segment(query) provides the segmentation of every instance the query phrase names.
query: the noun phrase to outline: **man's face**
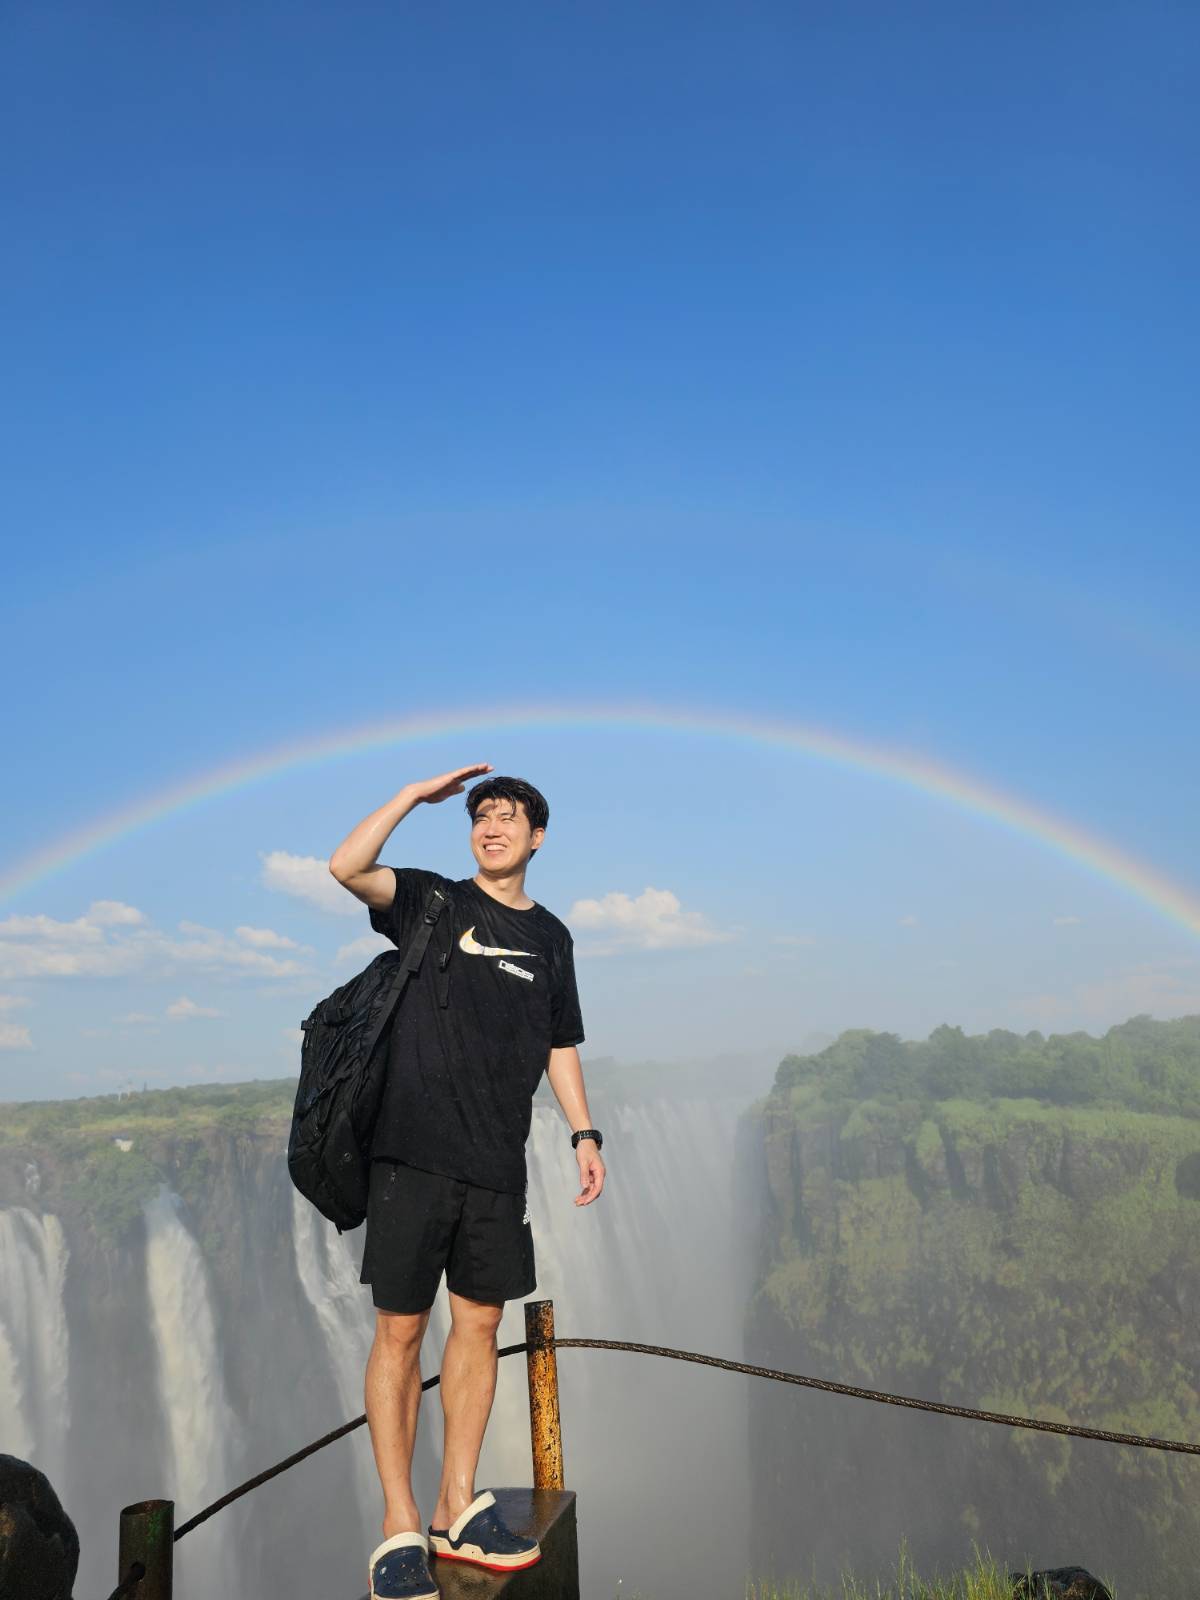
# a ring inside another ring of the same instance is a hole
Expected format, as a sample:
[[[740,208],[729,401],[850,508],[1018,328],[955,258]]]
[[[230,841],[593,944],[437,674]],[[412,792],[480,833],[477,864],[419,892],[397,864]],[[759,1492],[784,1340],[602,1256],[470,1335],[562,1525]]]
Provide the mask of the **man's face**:
[[[471,832],[471,850],[481,869],[488,873],[503,874],[519,870],[528,860],[532,851],[542,845],[545,829],[531,829],[523,803],[500,799],[484,799],[477,809]]]

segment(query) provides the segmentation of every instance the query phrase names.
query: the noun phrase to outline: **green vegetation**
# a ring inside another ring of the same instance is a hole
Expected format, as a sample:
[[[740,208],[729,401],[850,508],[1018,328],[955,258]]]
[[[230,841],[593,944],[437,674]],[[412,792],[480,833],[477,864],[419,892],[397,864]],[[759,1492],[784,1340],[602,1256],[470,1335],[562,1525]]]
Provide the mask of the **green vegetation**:
[[[890,1580],[856,1578],[852,1569],[842,1572],[837,1585],[819,1585],[795,1579],[780,1580],[761,1577],[747,1577],[743,1600],[1012,1600],[1012,1589],[1007,1568],[974,1545],[974,1563],[950,1575],[921,1576],[911,1564],[906,1544],[902,1539],[899,1557]],[[637,1590],[627,1592],[622,1582],[613,1600],[652,1600]],[[1118,1600],[1115,1584],[1103,1579],[1114,1600]],[[1031,1578],[1031,1568],[1023,1569],[1027,1579]]]
[[[71,1197],[99,1237],[111,1244],[119,1244],[140,1215],[144,1203],[154,1195],[163,1179],[157,1166],[138,1151],[123,1152],[110,1143],[91,1152],[71,1186]]]
[[[1012,1588],[1006,1568],[975,1544],[973,1565],[943,1577],[939,1572],[923,1578],[912,1566],[905,1541],[901,1540],[899,1556],[891,1580],[865,1580],[857,1578],[852,1569],[844,1571],[835,1586],[803,1583],[799,1580],[747,1579],[744,1600],[1012,1600]],[[1117,1592],[1112,1583],[1105,1583],[1116,1600]],[[1031,1577],[1031,1569],[1025,1568],[1026,1577]]]
[[[53,1101],[0,1102],[0,1147],[33,1146],[43,1150],[74,1154],[104,1138],[142,1134],[185,1135],[219,1127],[234,1132],[276,1132],[290,1123],[297,1083],[296,1076],[239,1083],[183,1086]],[[731,1067],[739,1058],[722,1058],[697,1064],[645,1061],[619,1063],[608,1057],[585,1060],[589,1091],[603,1104],[627,1104],[669,1095],[709,1096],[729,1093],[739,1077]],[[558,1104],[544,1075],[537,1087],[534,1104],[554,1107]]]
[[[126,1244],[145,1204],[164,1182],[180,1196],[195,1219],[211,1213],[210,1190],[219,1181],[222,1153],[241,1140],[266,1139],[274,1150],[282,1144],[289,1126],[295,1091],[294,1078],[223,1085],[202,1085],[62,1101],[24,1102],[0,1107],[0,1153],[35,1158],[40,1169],[42,1203],[62,1213],[108,1247]],[[213,1227],[200,1228],[200,1243],[209,1251],[222,1242]]]
[[[1200,1340],[1192,1307],[1200,1272],[1200,1017],[1162,1023],[1140,1016],[1101,1037],[992,1034],[972,1038],[945,1026],[921,1044],[863,1030],[844,1034],[825,1051],[781,1062],[773,1091],[757,1106],[769,1203],[756,1292],[748,1316],[748,1346],[777,1352],[771,1363],[890,1391],[1163,1438],[1200,1440]],[[887,1507],[891,1529],[914,1522],[930,1499],[943,1506],[947,1523],[978,1529],[1019,1523],[1070,1528],[1079,1549],[1113,1548],[1113,1528],[1120,1528],[1123,1573],[1137,1572],[1148,1593],[1170,1593],[1172,1574],[1192,1569],[1200,1543],[1200,1513],[1187,1464],[1152,1451],[1111,1451],[1039,1434],[996,1430],[960,1445],[953,1434],[908,1432],[846,1408],[838,1412],[839,1448],[855,1459],[863,1503]],[[797,1448],[787,1418],[754,1401],[760,1451],[819,1525],[838,1516],[815,1459]],[[863,1528],[862,1560],[877,1559],[879,1528]]]
[[[961,1028],[941,1025],[923,1042],[904,1041],[892,1033],[851,1029],[817,1055],[785,1057],[776,1073],[776,1090],[795,1088],[827,1108],[850,1107],[868,1098],[886,1102],[963,1100],[1026,1099],[1056,1106],[1085,1105],[1200,1118],[1200,1015],[1164,1022],[1142,1015],[1114,1027],[1099,1039],[1082,1032],[1045,1037],[1036,1031],[1023,1035],[1001,1030],[968,1037]]]
[[[1049,1106],[1094,1106],[1200,1118],[1200,1016],[1162,1022],[1140,1015],[1096,1038],[1085,1033],[1046,1036],[997,1031],[970,1037],[958,1027],[942,1025],[924,1042],[904,1041],[892,1033],[850,1029],[817,1055],[784,1057],[776,1072],[775,1091],[793,1090],[792,1105],[850,1112],[867,1100],[890,1106],[912,1101],[914,1112],[937,1101],[992,1102],[998,1099],[1023,1100]],[[214,1126],[252,1130],[290,1119],[297,1079],[289,1077],[232,1084],[198,1085],[56,1101],[11,1102],[0,1105],[0,1143],[77,1149],[74,1136],[155,1131],[187,1132]],[[677,1092],[714,1092],[728,1088],[728,1068],[720,1062],[697,1067],[653,1062],[621,1063],[599,1058],[586,1062],[590,1089],[616,1100]],[[551,1097],[544,1078],[538,1085],[538,1103]]]
[[[93,1137],[156,1132],[183,1133],[213,1127],[237,1129],[265,1129],[280,1119],[290,1119],[296,1090],[296,1078],[249,1081],[241,1084],[200,1085],[55,1101],[13,1102],[0,1106],[0,1145],[32,1145],[64,1151],[78,1149],[81,1140],[89,1144]]]

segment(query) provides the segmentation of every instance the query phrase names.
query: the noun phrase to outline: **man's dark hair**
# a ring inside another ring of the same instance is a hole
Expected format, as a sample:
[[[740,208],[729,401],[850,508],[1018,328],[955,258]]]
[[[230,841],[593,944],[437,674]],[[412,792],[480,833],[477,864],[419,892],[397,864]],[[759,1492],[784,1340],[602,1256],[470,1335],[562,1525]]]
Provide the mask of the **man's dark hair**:
[[[515,808],[518,801],[522,803],[532,830],[547,827],[549,815],[548,803],[537,789],[523,779],[503,776],[493,776],[481,781],[467,792],[465,803],[473,824],[478,806],[485,800],[509,801]],[[537,854],[536,846],[530,853]]]

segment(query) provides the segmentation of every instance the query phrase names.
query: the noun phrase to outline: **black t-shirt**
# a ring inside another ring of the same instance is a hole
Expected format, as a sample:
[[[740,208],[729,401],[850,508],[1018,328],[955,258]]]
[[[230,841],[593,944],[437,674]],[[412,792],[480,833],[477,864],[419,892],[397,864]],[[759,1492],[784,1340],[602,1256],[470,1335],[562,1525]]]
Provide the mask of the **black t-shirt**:
[[[520,1193],[526,1188],[525,1146],[531,1123],[533,1094],[548,1063],[549,1049],[581,1043],[584,1037],[573,964],[573,942],[567,927],[539,903],[523,911],[510,908],[483,891],[471,878],[450,882],[428,870],[394,868],[397,892],[390,908],[370,908],[370,925],[406,951],[434,884],[447,888],[450,896],[426,949],[420,971],[407,985],[393,1017],[387,1081],[370,1153],[497,1190]]]

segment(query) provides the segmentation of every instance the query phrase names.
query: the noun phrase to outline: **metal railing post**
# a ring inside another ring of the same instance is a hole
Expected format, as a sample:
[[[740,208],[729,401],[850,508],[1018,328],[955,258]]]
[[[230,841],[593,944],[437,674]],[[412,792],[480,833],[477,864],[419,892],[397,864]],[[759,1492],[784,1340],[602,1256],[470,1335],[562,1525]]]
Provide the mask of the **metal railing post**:
[[[134,1590],[138,1600],[172,1600],[173,1584],[174,1503],[169,1500],[148,1500],[122,1508],[120,1515],[118,1582],[124,1582],[134,1564],[140,1565],[145,1571]]]
[[[533,1473],[533,1488],[564,1489],[563,1460],[554,1328],[553,1301],[546,1300],[524,1303]]]

